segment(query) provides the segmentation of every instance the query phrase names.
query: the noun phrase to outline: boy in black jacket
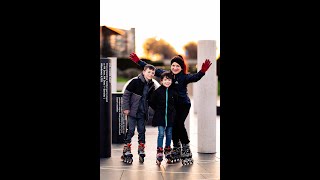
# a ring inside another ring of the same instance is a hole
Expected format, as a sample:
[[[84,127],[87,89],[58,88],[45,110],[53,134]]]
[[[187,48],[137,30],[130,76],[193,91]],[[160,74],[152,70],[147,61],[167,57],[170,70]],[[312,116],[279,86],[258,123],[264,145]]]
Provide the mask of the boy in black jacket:
[[[134,135],[135,126],[137,123],[138,138],[139,148],[138,146],[139,161],[144,163],[145,151],[144,153],[145,143],[145,123],[148,118],[148,113],[149,108],[148,101],[151,97],[151,95],[155,89],[155,86],[152,80],[154,76],[155,72],[155,67],[152,65],[148,65],[144,67],[144,71],[140,74],[129,83],[124,92],[122,99],[122,108],[125,115],[128,116],[128,130],[126,134],[125,143],[123,151],[123,155],[121,157],[124,162],[128,163],[132,163],[132,159],[133,155],[131,153],[131,140]]]
[[[157,156],[156,164],[160,165],[163,158],[163,146],[164,132],[166,136],[165,146],[164,151],[165,149],[165,155],[169,163],[171,162],[171,158],[170,154],[171,150],[172,128],[174,124],[175,113],[175,104],[177,101],[178,94],[171,88],[172,80],[172,74],[168,71],[161,74],[161,86],[156,90],[154,92],[151,97],[150,106],[155,112],[152,122],[152,126],[158,126],[158,134],[157,149],[157,153],[156,158]]]

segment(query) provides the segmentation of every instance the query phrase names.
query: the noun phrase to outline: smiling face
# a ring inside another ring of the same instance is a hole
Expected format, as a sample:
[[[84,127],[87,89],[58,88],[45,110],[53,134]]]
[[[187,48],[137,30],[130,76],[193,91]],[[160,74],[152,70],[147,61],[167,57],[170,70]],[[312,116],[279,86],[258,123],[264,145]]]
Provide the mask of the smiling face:
[[[143,70],[143,74],[144,76],[147,80],[151,80],[154,76],[155,72],[156,71],[148,68],[145,70]]]
[[[171,72],[172,70],[173,74],[177,74],[181,72],[182,68],[181,67],[178,63],[174,62],[171,64]]]
[[[172,83],[172,79],[170,79],[166,77],[164,77],[161,81],[162,85],[163,85],[168,88]]]

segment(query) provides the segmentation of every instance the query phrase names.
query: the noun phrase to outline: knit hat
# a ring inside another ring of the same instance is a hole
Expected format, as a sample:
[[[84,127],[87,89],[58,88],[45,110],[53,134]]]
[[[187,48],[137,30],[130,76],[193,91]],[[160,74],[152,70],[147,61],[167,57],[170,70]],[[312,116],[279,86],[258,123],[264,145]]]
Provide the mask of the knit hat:
[[[183,57],[179,55],[174,57],[171,59],[171,66],[173,62],[175,62],[179,64],[183,70],[184,68],[185,70],[185,65],[183,59],[181,58]]]

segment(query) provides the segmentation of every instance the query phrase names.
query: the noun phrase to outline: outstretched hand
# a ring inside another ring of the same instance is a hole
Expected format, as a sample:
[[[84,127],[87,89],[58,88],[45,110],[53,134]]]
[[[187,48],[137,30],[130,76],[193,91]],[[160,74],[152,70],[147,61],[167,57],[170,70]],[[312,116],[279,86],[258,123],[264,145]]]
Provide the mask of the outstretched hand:
[[[133,62],[138,63],[139,59],[140,60],[138,56],[133,52],[132,52],[129,57],[130,57],[130,58]]]
[[[208,70],[212,63],[211,63],[209,59],[206,59],[204,63],[203,62],[202,67],[200,71],[204,73]]]

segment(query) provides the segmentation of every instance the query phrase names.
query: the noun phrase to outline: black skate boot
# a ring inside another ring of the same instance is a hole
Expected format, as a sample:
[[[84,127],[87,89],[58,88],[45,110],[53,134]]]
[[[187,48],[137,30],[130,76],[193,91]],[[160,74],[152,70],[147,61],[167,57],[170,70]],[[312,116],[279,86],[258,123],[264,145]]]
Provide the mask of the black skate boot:
[[[172,151],[172,150],[170,146],[166,146],[164,149],[165,158],[167,159],[167,163],[169,163],[169,164],[173,161],[172,154],[171,155]]]
[[[145,153],[144,149],[145,147],[144,143],[140,143],[138,147],[139,162],[143,163],[144,161]]]
[[[162,147],[158,147],[157,149],[156,162],[157,165],[161,165],[161,163],[163,159],[163,148]]]
[[[184,165],[193,164],[192,154],[190,149],[189,144],[183,144],[182,147],[181,156],[182,164]]]
[[[179,142],[176,146],[175,144],[172,150],[172,154],[171,152],[172,161],[170,162],[174,163],[180,161],[181,157],[181,145]]]
[[[131,145],[132,144],[128,143],[124,145],[123,152],[123,156],[122,154],[121,158],[123,161],[123,162],[127,163],[132,164],[133,160],[133,156],[131,152]]]

